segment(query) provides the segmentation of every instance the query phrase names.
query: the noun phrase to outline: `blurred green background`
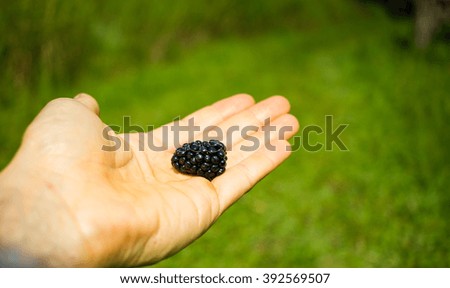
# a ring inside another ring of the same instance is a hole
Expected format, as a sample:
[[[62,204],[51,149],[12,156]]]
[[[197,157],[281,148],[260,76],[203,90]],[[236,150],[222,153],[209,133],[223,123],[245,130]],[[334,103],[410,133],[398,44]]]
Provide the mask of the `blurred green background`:
[[[242,92],[249,93],[259,100],[275,94],[285,95],[292,102],[292,113],[298,117],[302,127],[313,125],[324,126],[325,115],[333,115],[335,125],[350,124],[340,137],[351,151],[320,151],[313,153],[301,149],[226,212],[207,233],[180,253],[154,266],[159,267],[450,267],[450,190],[450,136],[448,125],[450,118],[450,52],[448,25],[439,31],[426,51],[415,50],[413,43],[414,24],[411,12],[391,13],[377,1],[335,0],[313,1],[302,0],[256,1],[219,0],[167,1],[62,1],[0,0],[0,168],[5,167],[19,146],[24,129],[48,100],[58,97],[72,97],[82,91],[95,96],[100,103],[102,120],[108,124],[121,125],[123,115],[131,115],[133,124],[157,126],[225,97]],[[311,140],[325,141],[321,135]]]

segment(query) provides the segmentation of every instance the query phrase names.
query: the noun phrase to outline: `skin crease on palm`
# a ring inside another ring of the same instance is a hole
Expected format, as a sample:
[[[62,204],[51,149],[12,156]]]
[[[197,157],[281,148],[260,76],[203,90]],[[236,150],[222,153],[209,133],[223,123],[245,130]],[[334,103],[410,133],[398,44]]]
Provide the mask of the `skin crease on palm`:
[[[224,131],[235,124],[241,128],[252,124],[261,128],[268,117],[276,128],[269,141],[276,149],[271,152],[264,143],[264,133],[260,129],[251,135],[259,139],[261,145],[253,151],[243,151],[240,147],[250,143],[236,132],[227,146],[228,152],[227,172],[210,182],[202,177],[193,177],[179,173],[171,167],[170,159],[175,149],[170,128],[168,140],[161,139],[163,135],[161,127],[145,135],[131,134],[127,137],[116,135],[123,142],[119,151],[112,152],[104,151],[100,147],[113,144],[103,136],[102,131],[106,126],[99,117],[99,108],[95,99],[85,94],[80,94],[73,99],[63,98],[54,100],[47,104],[26,130],[21,146],[12,161],[0,174],[0,246],[15,249],[38,260],[41,265],[63,267],[79,267],[136,266],[154,263],[179,251],[203,234],[224,211],[290,155],[288,139],[298,131],[299,126],[295,117],[289,114],[290,106],[286,98],[279,96],[271,97],[258,103],[249,95],[241,94],[224,99],[197,111],[181,120],[180,125],[187,124],[190,117],[201,130],[195,139],[199,139],[204,128],[214,124]],[[151,151],[146,144],[144,150],[139,149],[140,141],[148,141],[149,137],[156,143],[169,140],[167,151]],[[280,140],[278,131],[283,127],[290,127]],[[188,132],[180,135],[181,143],[188,141]],[[126,150],[123,140],[129,138],[130,149]]]

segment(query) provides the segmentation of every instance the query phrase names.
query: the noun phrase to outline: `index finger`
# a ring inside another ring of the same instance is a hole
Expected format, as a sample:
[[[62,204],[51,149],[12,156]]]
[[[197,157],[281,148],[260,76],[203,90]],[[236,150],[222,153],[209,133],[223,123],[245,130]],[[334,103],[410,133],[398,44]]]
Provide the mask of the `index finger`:
[[[254,105],[255,101],[252,96],[245,94],[239,94],[220,100],[209,106],[207,106],[185,117],[176,124],[183,127],[199,128],[194,136],[196,136],[209,126],[217,125],[232,116],[241,112]],[[149,132],[151,137],[160,144],[164,144],[163,141],[167,141],[167,146],[169,150],[174,149],[176,144],[181,144],[188,141],[190,136],[192,135],[192,131],[173,131],[173,127],[175,126],[175,121],[174,121]],[[174,141],[176,132],[177,134],[178,141]],[[179,143],[173,143],[175,142],[181,142]]]

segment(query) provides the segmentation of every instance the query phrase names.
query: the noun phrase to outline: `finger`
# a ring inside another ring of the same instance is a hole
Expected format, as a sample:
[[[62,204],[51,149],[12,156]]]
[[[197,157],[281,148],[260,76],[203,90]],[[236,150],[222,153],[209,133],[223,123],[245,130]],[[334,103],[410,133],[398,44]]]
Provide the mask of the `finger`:
[[[99,106],[97,102],[93,97],[89,95],[84,93],[81,93],[74,97],[74,101],[75,100],[81,103],[97,115],[99,115]]]
[[[191,119],[194,119],[194,122],[198,125],[211,125],[222,121],[228,117],[243,110],[252,105],[254,105],[255,101],[251,95],[245,94],[238,94],[233,96],[220,100],[209,106],[203,108],[185,117],[184,117],[182,121],[187,122]]]
[[[101,130],[104,125],[101,121],[96,113],[98,113],[98,105],[95,99],[88,95],[84,94],[80,94],[75,97],[75,99],[69,98],[57,98],[52,100],[46,104],[27,129],[26,136],[34,131],[40,133],[34,127],[38,127],[42,130],[49,129],[55,130],[57,126],[61,131],[70,131],[74,137],[79,137],[79,131],[85,131],[82,133],[89,131],[94,132],[96,129]],[[58,133],[62,136],[67,135],[67,133]],[[92,129],[85,129],[88,127]]]
[[[291,153],[290,149],[285,149],[291,145],[285,140],[278,140],[276,139],[270,143],[275,149],[269,149],[266,145],[262,146],[259,150],[252,154],[247,158],[227,170],[224,174],[219,177],[215,178],[212,182],[216,189],[219,198],[221,214],[224,211],[255,185],[260,180],[284,161]]]
[[[191,141],[200,134],[209,126],[213,126],[238,113],[254,105],[255,101],[250,95],[244,94],[239,94],[219,101],[211,105],[197,111],[177,122],[172,122],[150,132],[149,133],[149,137],[144,138],[151,138],[155,145],[165,145],[169,151],[176,147],[186,142]]]
[[[227,167],[230,168],[247,158],[258,150],[262,145],[266,145],[271,150],[270,142],[276,140],[287,140],[297,133],[299,126],[298,120],[292,114],[284,114],[271,123],[258,131],[252,134],[244,135],[244,139],[233,146],[227,153],[228,158]]]
[[[218,125],[218,129],[222,132],[224,142],[229,149],[235,144],[243,140],[244,132],[259,129],[263,126],[268,124],[268,121],[273,121],[278,117],[289,112],[290,108],[290,104],[286,98],[281,96],[274,96],[260,102],[253,106],[227,119]]]

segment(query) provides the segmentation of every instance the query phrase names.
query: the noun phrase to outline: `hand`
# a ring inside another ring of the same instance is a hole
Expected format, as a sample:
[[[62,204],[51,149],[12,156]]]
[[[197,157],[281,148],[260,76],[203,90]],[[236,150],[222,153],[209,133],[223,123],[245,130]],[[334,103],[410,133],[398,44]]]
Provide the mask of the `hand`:
[[[167,124],[169,135],[164,139],[163,127],[148,133],[137,133],[116,135],[110,128],[108,134],[121,142],[118,151],[107,151],[101,147],[112,146],[111,138],[102,134],[109,129],[98,117],[99,109],[97,102],[91,96],[81,94],[73,99],[57,99],[50,102],[40,113],[26,130],[21,147],[12,161],[0,175],[0,246],[15,249],[47,266],[135,266],[153,263],[174,254],[204,233],[225,210],[267,174],[279,165],[290,154],[287,140],[298,131],[298,122],[289,112],[289,103],[284,97],[276,96],[255,104],[253,98],[247,95],[236,95],[199,110],[180,121],[180,125],[186,124],[192,118],[201,129],[196,138],[201,137],[203,128],[214,125],[225,131],[235,124],[241,128],[252,125],[261,128],[269,116],[276,131],[270,133],[270,140],[261,129],[250,135],[259,139],[260,145],[251,152],[241,148],[253,144],[249,138],[243,139],[238,132],[225,144],[229,147],[227,171],[211,182],[201,177],[194,177],[181,174],[171,167],[170,159],[175,149],[174,136],[170,128],[174,123]],[[149,139],[155,143],[168,143],[166,151],[154,151],[149,148]],[[180,143],[187,142],[188,133],[180,133]],[[281,128],[289,130],[279,137]],[[274,149],[264,143],[273,145]]]

